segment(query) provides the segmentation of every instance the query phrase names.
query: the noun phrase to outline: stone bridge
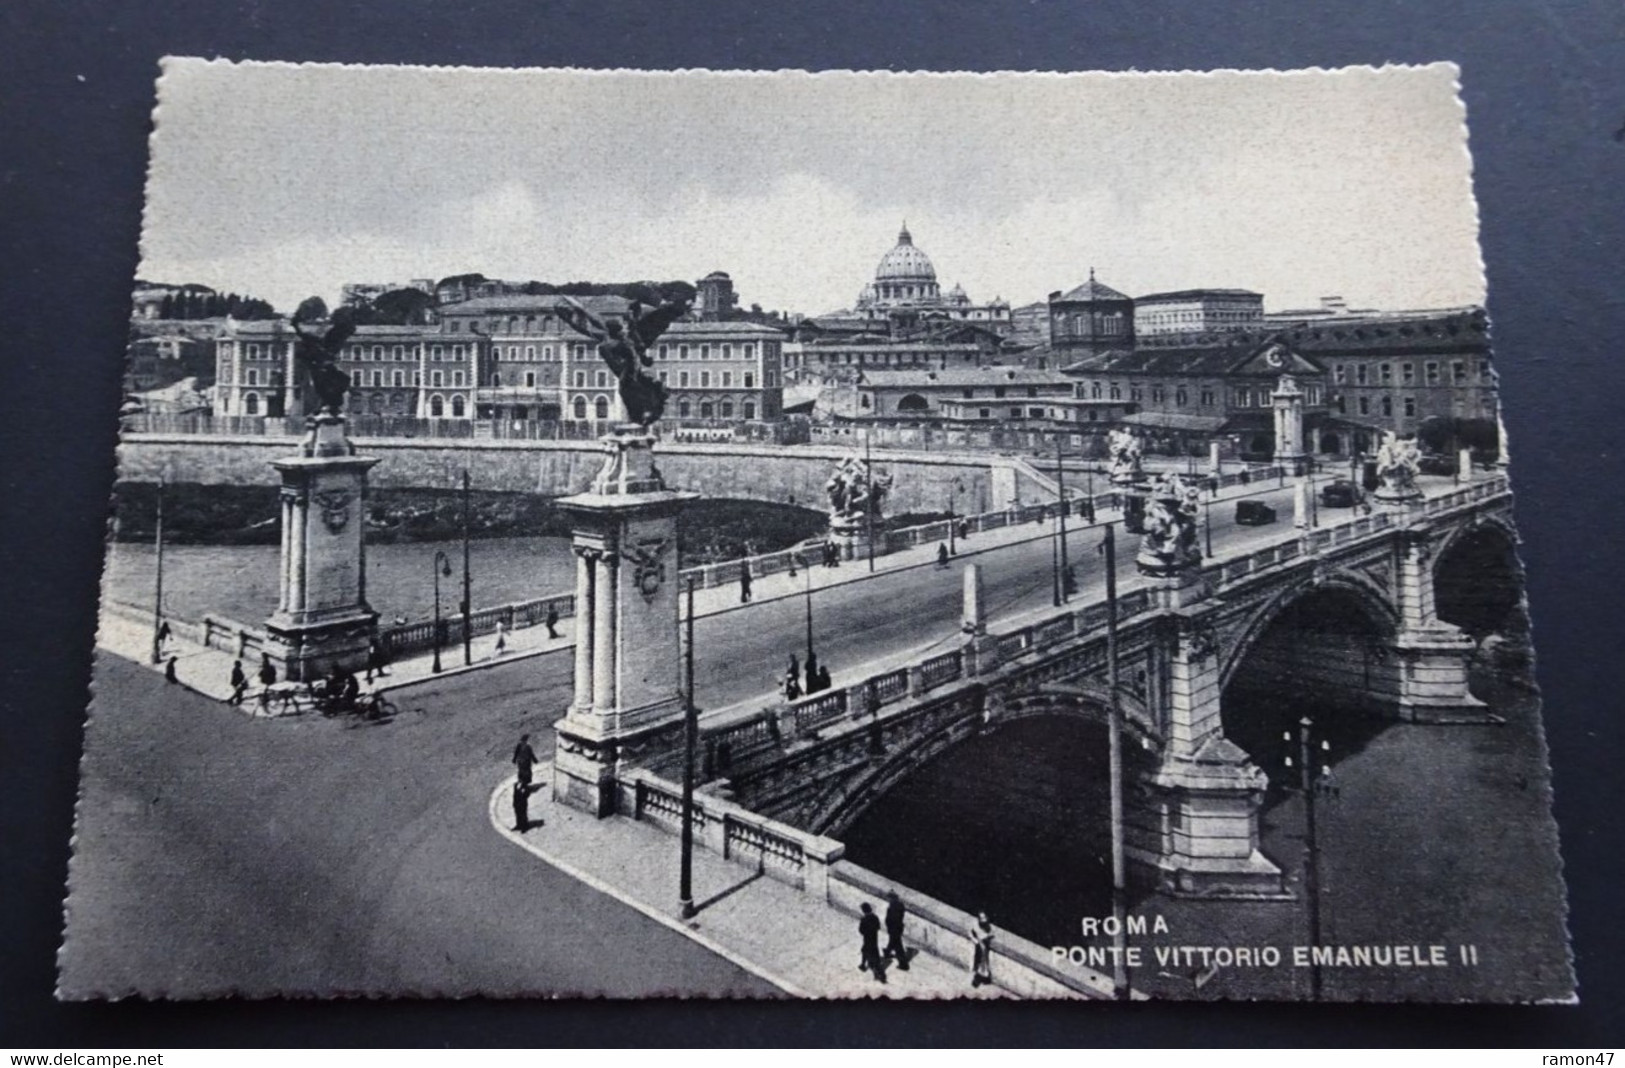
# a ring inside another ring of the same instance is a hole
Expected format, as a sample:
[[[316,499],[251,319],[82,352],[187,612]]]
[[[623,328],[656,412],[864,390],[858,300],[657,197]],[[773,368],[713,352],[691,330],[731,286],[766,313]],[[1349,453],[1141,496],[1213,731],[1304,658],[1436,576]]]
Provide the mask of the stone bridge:
[[[1214,560],[1178,579],[1142,576],[1122,584],[1115,627],[1124,736],[1126,850],[1136,879],[1175,895],[1271,899],[1288,892],[1279,862],[1260,852],[1259,818],[1275,757],[1264,755],[1300,717],[1375,716],[1423,722],[1481,722],[1492,717],[1468,688],[1468,665],[1486,634],[1502,629],[1522,599],[1509,491],[1505,476],[1491,472],[1465,484],[1432,485],[1424,499],[1364,515],[1323,511],[1319,529],[1283,531],[1281,538],[1245,556]],[[955,645],[848,687],[754,712],[702,732],[701,800],[725,808],[806,869],[855,819],[905,777],[961,741],[1031,716],[1066,716],[1103,724],[1108,714],[1108,606],[1098,602],[1043,610],[988,628],[968,606],[965,630]],[[620,756],[636,773],[623,778],[618,809],[634,815],[668,804],[682,765],[666,740]]]
[[[380,460],[368,476],[373,488],[456,488],[465,469],[478,489],[561,496],[582,491],[604,461],[604,445],[598,440],[573,441],[357,437],[357,449]],[[837,464],[853,454],[851,448],[823,445],[778,445],[744,442],[714,443],[659,441],[655,450],[666,479],[709,498],[750,499],[826,508],[825,484]],[[954,511],[970,515],[1056,499],[1055,482],[1018,458],[988,454],[875,449],[875,467],[894,474],[891,513]],[[126,481],[248,485],[277,485],[277,474],[270,462],[289,454],[295,440],[286,437],[173,433],[125,433],[118,447],[119,478]]]

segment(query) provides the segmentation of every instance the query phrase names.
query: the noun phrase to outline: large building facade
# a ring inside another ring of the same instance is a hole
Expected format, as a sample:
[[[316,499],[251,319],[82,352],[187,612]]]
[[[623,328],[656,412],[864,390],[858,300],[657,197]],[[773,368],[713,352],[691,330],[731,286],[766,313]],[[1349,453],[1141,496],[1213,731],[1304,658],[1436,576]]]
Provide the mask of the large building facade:
[[[900,231],[896,245],[883,255],[876,268],[873,279],[862,288],[854,309],[857,318],[888,321],[906,329],[936,320],[981,324],[1003,336],[1011,330],[1011,308],[1007,302],[998,297],[984,304],[974,302],[958,284],[945,293],[940,288],[934,264],[924,250],[914,244],[912,236],[905,223]]]
[[[1185,334],[1204,334],[1257,328],[1263,321],[1263,297],[1260,293],[1239,289],[1193,289],[1151,294],[1135,298],[1133,305],[1134,333],[1141,338]]]
[[[440,308],[437,323],[420,326],[358,326],[337,357],[352,380],[346,403],[350,414],[428,419],[487,420],[499,425],[539,422],[603,422],[621,418],[617,384],[598,354],[596,342],[570,325],[564,297],[514,294],[475,298]],[[783,411],[782,332],[753,322],[680,322],[671,325],[651,353],[655,373],[669,388],[666,418],[740,421],[780,419]],[[308,415],[303,375],[295,360],[296,334],[286,320],[226,322],[216,342],[216,389],[214,411],[216,415],[278,417]],[[620,297],[577,298],[590,312],[606,320],[625,317],[629,304]]]

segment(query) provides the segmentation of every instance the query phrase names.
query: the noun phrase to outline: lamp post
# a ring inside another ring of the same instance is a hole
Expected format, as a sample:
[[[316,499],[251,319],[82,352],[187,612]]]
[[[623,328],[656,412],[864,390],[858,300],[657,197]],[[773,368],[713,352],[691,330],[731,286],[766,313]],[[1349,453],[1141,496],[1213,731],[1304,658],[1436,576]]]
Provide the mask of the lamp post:
[[[679,898],[681,915],[685,920],[695,915],[692,885],[695,761],[698,735],[697,708],[694,698],[694,606],[695,576],[689,575],[686,582],[686,629],[684,701],[685,727]]]
[[[163,608],[163,568],[164,564],[163,511],[165,482],[161,477],[157,485],[155,535],[156,570],[155,574],[153,620],[153,637],[151,657],[152,663],[156,664],[162,661]]]
[[[1116,999],[1123,1000],[1129,997],[1130,991],[1125,959],[1126,944],[1125,921],[1126,880],[1123,809],[1123,773],[1121,751],[1121,739],[1123,727],[1122,709],[1118,691],[1119,661],[1117,626],[1118,616],[1115,539],[1114,523],[1107,523],[1101,549],[1105,558],[1107,645],[1108,734],[1113,914],[1116,921],[1113,961],[1113,992]]]
[[[957,494],[961,488],[959,478],[954,478],[950,485],[950,504],[948,512],[949,551],[951,556],[957,555],[956,540],[957,514],[956,516]]]
[[[452,571],[449,557],[443,550],[436,550],[433,560],[433,581],[434,599],[433,622],[433,658],[431,671],[438,674],[442,669],[441,654],[443,634],[440,607],[440,577],[451,577]]]
[[[472,635],[471,616],[470,522],[470,480],[467,468],[462,471],[462,549],[463,563],[461,612],[463,624],[463,649],[465,667],[472,664],[471,642]]]
[[[1214,556],[1211,523],[1211,511],[1212,495],[1203,498],[1204,514],[1204,528],[1207,558],[1211,560]]]
[[[867,497],[865,502],[867,554],[868,558],[868,569],[871,573],[875,571],[874,550],[874,520],[876,507],[874,479],[870,443],[870,429],[865,427],[865,475],[867,490]]]
[[[1312,1000],[1320,1000],[1322,996],[1322,972],[1313,955],[1321,943],[1319,848],[1317,818],[1317,801],[1322,798],[1335,796],[1329,765],[1330,744],[1325,738],[1320,739],[1318,749],[1320,756],[1318,770],[1311,756],[1316,748],[1311,740],[1313,721],[1306,715],[1299,722],[1298,738],[1294,739],[1291,730],[1283,732],[1283,741],[1287,743],[1288,753],[1284,761],[1286,768],[1292,769],[1294,761],[1290,752],[1293,741],[1297,742],[1298,754],[1299,788],[1304,801],[1305,835],[1304,877],[1306,917],[1311,955],[1310,979]]]
[[[812,591],[810,559],[806,557],[799,557],[805,576],[805,629],[806,653],[808,660],[812,660],[814,648],[813,635]]]
[[[1064,479],[1064,466],[1061,450],[1061,437],[1057,433],[1056,438],[1057,464],[1057,484],[1060,501],[1059,516],[1059,559],[1061,583],[1061,601],[1065,603],[1073,591],[1071,577],[1067,538],[1067,519],[1069,508]]]

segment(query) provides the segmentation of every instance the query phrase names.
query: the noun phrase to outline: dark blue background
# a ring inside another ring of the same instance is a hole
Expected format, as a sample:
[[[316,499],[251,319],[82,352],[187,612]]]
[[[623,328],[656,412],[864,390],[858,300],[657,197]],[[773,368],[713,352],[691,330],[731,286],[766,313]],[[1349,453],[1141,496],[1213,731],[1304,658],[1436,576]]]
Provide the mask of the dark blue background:
[[[1625,389],[1621,245],[1625,232],[1625,9],[1620,4],[1114,0],[1094,3],[736,3],[350,2],[112,4],[69,0],[16,0],[0,9],[0,308],[0,458],[4,484],[0,704],[0,1045],[153,1046],[331,1044],[751,1043],[1400,1044],[1594,1046],[1618,1040],[1621,708],[1621,394]],[[55,1005],[51,996],[115,430],[130,283],[135,265],[156,60],[167,53],[262,59],[522,66],[963,69],[1170,69],[1299,67],[1454,60],[1462,66],[1494,328],[1518,497],[1584,1003],[1578,1008],[971,1005],[622,1003],[263,1003]]]

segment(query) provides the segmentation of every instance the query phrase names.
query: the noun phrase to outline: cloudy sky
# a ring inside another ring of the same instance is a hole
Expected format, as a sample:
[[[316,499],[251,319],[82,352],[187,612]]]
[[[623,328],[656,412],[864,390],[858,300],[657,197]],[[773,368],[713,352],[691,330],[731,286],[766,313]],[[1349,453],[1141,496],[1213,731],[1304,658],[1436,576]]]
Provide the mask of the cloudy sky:
[[[850,305],[905,220],[946,287],[961,282],[973,298],[1026,303],[1085,280],[1092,265],[1101,280],[1132,295],[1204,285],[1261,290],[1270,309],[1305,306],[1334,293],[1361,307],[1408,308],[1480,303],[1484,294],[1465,128],[1452,67],[1261,74],[1144,75],[630,74],[240,64],[169,59],[160,81],[140,273],[147,280],[200,283],[263,297],[285,310],[313,292],[332,300],[343,281],[390,282],[476,271],[498,278],[557,280],[695,279],[717,268],[730,272],[744,302],[812,314]]]

